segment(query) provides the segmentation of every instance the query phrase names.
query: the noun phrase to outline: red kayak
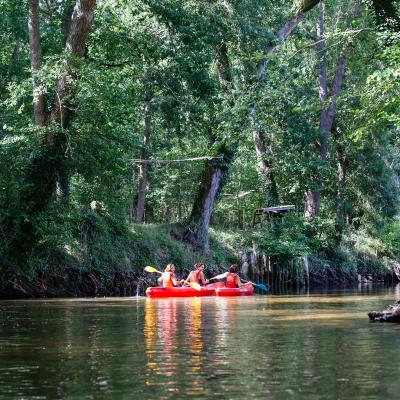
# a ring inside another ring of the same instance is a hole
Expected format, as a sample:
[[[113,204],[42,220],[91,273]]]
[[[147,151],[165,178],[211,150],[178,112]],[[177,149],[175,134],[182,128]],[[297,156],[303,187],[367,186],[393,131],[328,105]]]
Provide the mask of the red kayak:
[[[146,295],[151,298],[157,298],[180,297],[193,297],[214,296],[216,293],[216,289],[220,288],[225,286],[223,282],[216,282],[218,283],[209,284],[203,287],[202,286],[200,291],[195,289],[191,287],[149,287],[146,291]]]
[[[227,296],[225,297],[232,296],[249,296],[253,295],[254,291],[254,286],[250,283],[248,283],[239,288],[232,288],[220,287],[216,289],[215,290],[216,295],[219,296]]]

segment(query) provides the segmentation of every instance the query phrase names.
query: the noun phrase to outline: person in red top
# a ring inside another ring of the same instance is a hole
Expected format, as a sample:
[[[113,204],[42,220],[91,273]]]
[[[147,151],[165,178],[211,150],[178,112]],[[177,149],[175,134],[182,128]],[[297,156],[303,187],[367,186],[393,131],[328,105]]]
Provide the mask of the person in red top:
[[[174,287],[178,286],[183,283],[182,282],[182,281],[177,280],[175,273],[175,268],[174,264],[168,264],[165,269],[160,278],[158,278],[158,282],[162,283],[163,288],[164,287]]]
[[[196,263],[194,266],[194,270],[190,272],[187,278],[184,282],[184,284],[188,285],[189,283],[194,282],[204,286],[206,282],[203,271],[204,271],[205,265],[202,263]]]
[[[225,284],[227,288],[236,288],[241,287],[245,284],[242,283],[238,274],[238,265],[234,264],[230,266],[229,271],[229,272],[222,274],[212,278],[210,278],[210,280],[217,279],[221,279],[225,278],[226,280]]]
[[[226,280],[225,284],[227,288],[237,288],[243,286],[243,285],[238,274],[238,266],[234,264],[230,266],[228,274],[226,276]]]

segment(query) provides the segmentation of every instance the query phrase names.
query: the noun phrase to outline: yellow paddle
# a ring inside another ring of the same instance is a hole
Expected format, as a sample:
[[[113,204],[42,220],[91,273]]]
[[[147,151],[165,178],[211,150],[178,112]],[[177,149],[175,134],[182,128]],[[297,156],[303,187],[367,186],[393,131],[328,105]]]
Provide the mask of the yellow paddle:
[[[155,267],[149,266],[147,266],[143,269],[146,271],[152,273],[156,272],[162,274],[162,272],[158,271]]]

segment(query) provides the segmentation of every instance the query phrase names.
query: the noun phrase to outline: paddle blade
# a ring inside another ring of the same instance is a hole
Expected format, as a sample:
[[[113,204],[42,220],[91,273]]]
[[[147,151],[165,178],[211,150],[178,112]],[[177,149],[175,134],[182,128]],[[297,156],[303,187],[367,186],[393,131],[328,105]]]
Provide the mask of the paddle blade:
[[[157,269],[151,266],[147,266],[143,269],[146,271],[151,273],[158,272],[159,272]]]
[[[228,274],[228,272],[226,272],[224,273],[216,276],[212,279],[222,279],[226,278],[226,277]]]
[[[196,290],[200,291],[201,289],[201,288],[200,284],[199,284],[195,282],[191,282],[189,283],[190,287],[191,287]]]
[[[268,287],[266,285],[262,284],[254,284],[256,287],[266,292],[268,292]]]

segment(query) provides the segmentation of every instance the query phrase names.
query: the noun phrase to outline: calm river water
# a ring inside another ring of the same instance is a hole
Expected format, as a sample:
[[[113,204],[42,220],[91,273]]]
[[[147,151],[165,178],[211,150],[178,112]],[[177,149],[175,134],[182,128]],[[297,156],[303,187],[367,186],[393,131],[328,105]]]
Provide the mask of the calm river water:
[[[207,298],[173,299],[120,298],[24,301],[0,301],[0,399],[247,399],[400,399],[400,325],[369,323],[366,313],[392,303],[398,295],[400,288],[378,288],[283,296],[256,296],[248,298]]]

